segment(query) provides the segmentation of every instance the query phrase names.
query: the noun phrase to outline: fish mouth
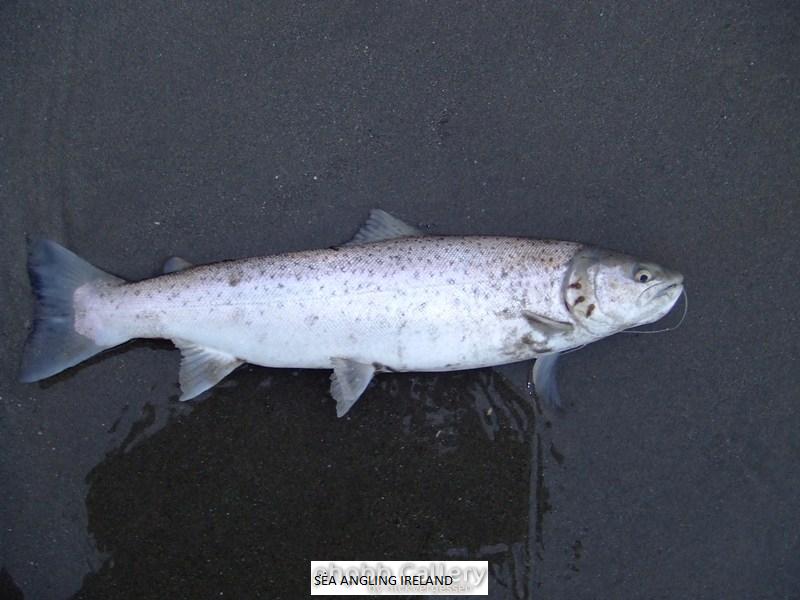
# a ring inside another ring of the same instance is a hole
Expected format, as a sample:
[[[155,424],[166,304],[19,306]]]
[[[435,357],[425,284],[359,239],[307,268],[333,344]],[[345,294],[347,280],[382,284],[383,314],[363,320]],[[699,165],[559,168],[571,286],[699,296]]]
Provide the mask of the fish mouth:
[[[658,298],[668,294],[672,290],[676,288],[679,292],[682,285],[681,283],[676,282],[669,284],[664,284],[660,290],[659,289],[653,298]]]
[[[683,277],[679,275],[673,278],[668,281],[664,282],[655,283],[643,290],[640,296],[641,302],[645,303],[649,303],[661,298],[672,295],[677,299],[683,287]]]

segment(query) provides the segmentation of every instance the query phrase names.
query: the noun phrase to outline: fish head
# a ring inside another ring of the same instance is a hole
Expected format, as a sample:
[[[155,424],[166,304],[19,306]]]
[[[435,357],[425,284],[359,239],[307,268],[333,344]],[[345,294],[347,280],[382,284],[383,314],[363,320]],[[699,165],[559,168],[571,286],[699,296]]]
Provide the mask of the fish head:
[[[585,248],[574,257],[564,282],[564,301],[576,322],[595,335],[604,336],[629,328],[654,322],[665,316],[672,308],[683,292],[683,276],[679,273],[649,261],[644,261],[628,255],[592,248]]]

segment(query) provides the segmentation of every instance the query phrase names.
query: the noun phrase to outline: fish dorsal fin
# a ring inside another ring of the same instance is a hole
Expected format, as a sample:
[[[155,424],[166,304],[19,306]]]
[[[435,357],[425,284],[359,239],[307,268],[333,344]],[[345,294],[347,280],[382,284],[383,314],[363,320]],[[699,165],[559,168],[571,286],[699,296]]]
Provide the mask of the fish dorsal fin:
[[[551,408],[561,408],[561,401],[556,378],[559,353],[553,353],[537,357],[533,366],[532,375],[534,390],[538,398]]]
[[[166,260],[163,266],[163,274],[167,274],[183,270],[189,268],[193,266],[193,264],[178,256],[173,256]]]
[[[374,366],[343,358],[332,358],[334,372],[331,376],[331,394],[337,403],[336,410],[338,418],[344,416],[359,398],[370,382],[375,372]]]
[[[361,227],[354,237],[344,245],[352,245],[363,244],[405,237],[412,237],[424,235],[422,231],[412,226],[407,224],[386,212],[380,209],[372,209],[367,220]]]
[[[544,335],[548,336],[553,334],[568,333],[572,331],[574,327],[571,323],[554,320],[547,317],[527,310],[522,310],[523,316],[530,325],[539,331]]]
[[[183,401],[189,400],[214,386],[244,362],[231,355],[195,345],[189,342],[175,340],[175,344],[180,348],[182,355],[179,380],[182,393],[179,399]]]

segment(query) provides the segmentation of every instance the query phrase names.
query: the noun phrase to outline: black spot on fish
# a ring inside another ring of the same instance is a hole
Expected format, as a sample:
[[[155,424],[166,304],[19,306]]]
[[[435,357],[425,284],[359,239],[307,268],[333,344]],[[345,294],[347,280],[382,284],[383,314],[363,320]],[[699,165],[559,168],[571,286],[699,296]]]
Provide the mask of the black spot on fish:
[[[578,305],[580,303],[585,301],[585,297],[584,296],[580,296],[574,301],[574,305]]]
[[[579,281],[577,281],[570,284],[569,287],[575,289],[581,289],[582,287],[581,282]]]
[[[549,347],[539,343],[529,334],[525,334],[520,338],[509,342],[504,349],[504,355],[517,359],[526,358],[530,358],[532,353],[537,354],[542,354],[552,351]]]
[[[586,317],[589,318],[592,314],[595,308],[595,304],[590,304],[587,308],[586,313]]]

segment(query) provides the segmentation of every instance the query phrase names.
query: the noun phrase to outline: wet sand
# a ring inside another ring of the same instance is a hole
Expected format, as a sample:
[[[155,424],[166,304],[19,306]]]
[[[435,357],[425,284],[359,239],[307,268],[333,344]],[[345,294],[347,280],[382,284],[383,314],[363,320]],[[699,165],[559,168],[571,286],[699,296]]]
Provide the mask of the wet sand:
[[[611,4],[568,8],[515,3],[349,4],[252,3],[234,10],[203,1],[184,8],[111,2],[88,9],[57,2],[35,7],[13,2],[1,8],[0,99],[0,217],[4,226],[0,419],[0,596],[33,598],[298,597],[306,594],[309,559],[484,558],[492,565],[492,598],[786,598],[800,593],[800,473],[796,296],[798,185],[798,10],[787,2],[742,7],[720,2],[633,7]],[[133,342],[41,384],[16,384],[16,369],[32,311],[25,265],[25,235],[49,236],[103,269],[132,280],[151,276],[171,254],[202,262],[337,244],[349,238],[373,206],[438,233],[519,235],[583,241],[646,257],[684,272],[691,308],[681,329],[658,336],[617,336],[566,356],[560,374],[565,413],[551,414],[522,401],[490,370],[454,374],[382,375],[345,419],[337,420],[325,373],[243,368],[212,392],[189,404],[177,403],[178,354],[169,343]]]

